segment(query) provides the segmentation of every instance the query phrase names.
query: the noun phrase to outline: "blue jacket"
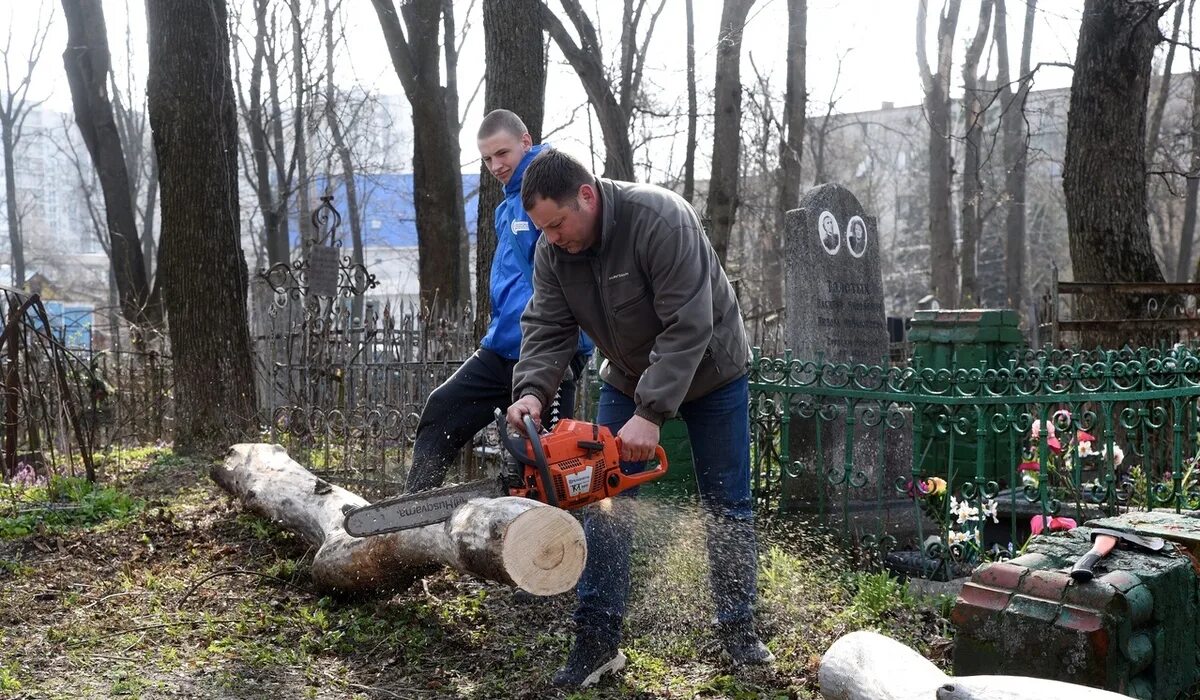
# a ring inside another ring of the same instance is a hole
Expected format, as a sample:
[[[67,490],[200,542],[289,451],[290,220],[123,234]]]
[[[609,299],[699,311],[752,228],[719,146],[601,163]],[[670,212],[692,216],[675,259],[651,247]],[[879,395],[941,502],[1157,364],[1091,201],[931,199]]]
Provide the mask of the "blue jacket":
[[[521,342],[521,315],[533,293],[532,284],[534,252],[540,232],[533,224],[524,211],[520,194],[524,171],[533,159],[547,145],[541,144],[533,147],[520,162],[504,188],[505,200],[496,208],[494,217],[497,240],[490,276],[491,321],[481,346],[511,360],[518,360]],[[587,336],[580,333],[579,351],[590,355],[594,346]]]

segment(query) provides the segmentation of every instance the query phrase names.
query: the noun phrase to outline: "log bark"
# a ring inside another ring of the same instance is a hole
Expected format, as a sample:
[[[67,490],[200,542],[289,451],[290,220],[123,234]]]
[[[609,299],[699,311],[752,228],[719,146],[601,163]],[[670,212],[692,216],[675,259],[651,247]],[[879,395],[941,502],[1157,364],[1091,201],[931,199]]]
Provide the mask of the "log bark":
[[[1070,698],[1074,700],[1118,700],[1127,696],[1099,689],[1058,681],[1019,676],[986,675],[949,678],[931,662],[904,644],[874,632],[859,631],[845,635],[834,642],[822,657],[818,673],[821,696],[827,700],[985,700],[1044,700],[1048,698]]]
[[[475,499],[458,508],[447,522],[405,531],[359,538],[347,534],[342,526],[345,510],[367,504],[365,498],[322,481],[291,459],[280,445],[248,443],[233,445],[223,464],[214,466],[210,475],[220,487],[239,499],[246,508],[295,533],[318,548],[312,567],[313,584],[320,590],[357,593],[405,587],[431,567],[441,565],[493,581],[519,587],[536,595],[552,595],[570,590],[578,580],[586,560],[586,545],[581,524],[567,512],[526,498]]]

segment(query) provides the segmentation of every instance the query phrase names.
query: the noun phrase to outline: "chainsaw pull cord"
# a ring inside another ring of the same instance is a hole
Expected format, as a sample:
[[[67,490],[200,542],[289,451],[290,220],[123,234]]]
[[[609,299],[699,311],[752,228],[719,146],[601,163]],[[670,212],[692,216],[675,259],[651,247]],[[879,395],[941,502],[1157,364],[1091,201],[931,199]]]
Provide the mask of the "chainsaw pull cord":
[[[555,507],[559,506],[558,495],[552,480],[548,463],[538,431],[532,415],[527,413],[523,417],[526,432],[533,450],[535,461],[542,483],[543,496],[546,503]]]

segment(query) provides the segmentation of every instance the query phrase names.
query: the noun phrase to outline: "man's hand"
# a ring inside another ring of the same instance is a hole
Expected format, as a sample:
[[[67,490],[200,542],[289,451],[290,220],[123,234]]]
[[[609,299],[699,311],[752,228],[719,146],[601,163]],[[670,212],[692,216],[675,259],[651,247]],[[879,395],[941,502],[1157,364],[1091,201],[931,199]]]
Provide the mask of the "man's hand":
[[[648,460],[654,456],[655,450],[659,443],[660,427],[654,423],[640,416],[635,415],[628,420],[618,433],[621,443],[621,459],[625,461],[639,462]]]
[[[506,415],[507,424],[524,435],[525,430],[524,415],[532,415],[536,426],[541,429],[540,418],[543,407],[541,401],[532,395],[528,394],[515,401],[507,410]]]

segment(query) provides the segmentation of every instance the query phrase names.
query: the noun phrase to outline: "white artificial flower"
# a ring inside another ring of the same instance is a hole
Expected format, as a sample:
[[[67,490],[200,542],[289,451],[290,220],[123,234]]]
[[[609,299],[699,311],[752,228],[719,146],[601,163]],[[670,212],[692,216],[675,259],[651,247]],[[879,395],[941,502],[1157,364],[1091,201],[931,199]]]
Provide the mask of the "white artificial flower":
[[[948,535],[949,543],[952,545],[964,542],[970,537],[966,533],[958,531],[950,531]]]
[[[1077,450],[1079,458],[1084,458],[1097,454],[1092,448],[1092,443],[1089,441],[1082,441],[1078,443]]]
[[[989,499],[983,506],[982,513],[983,516],[991,517],[993,522],[998,524],[997,501],[993,499]]]
[[[1125,456],[1123,450],[1118,445],[1114,444],[1113,447],[1113,466],[1116,467],[1120,466],[1123,462]],[[1100,454],[1102,458],[1107,457],[1107,448],[1102,446]]]
[[[958,525],[966,524],[967,522],[976,518],[979,512],[977,508],[974,507],[965,499],[961,501],[954,501],[952,505],[952,511],[956,514]]]

